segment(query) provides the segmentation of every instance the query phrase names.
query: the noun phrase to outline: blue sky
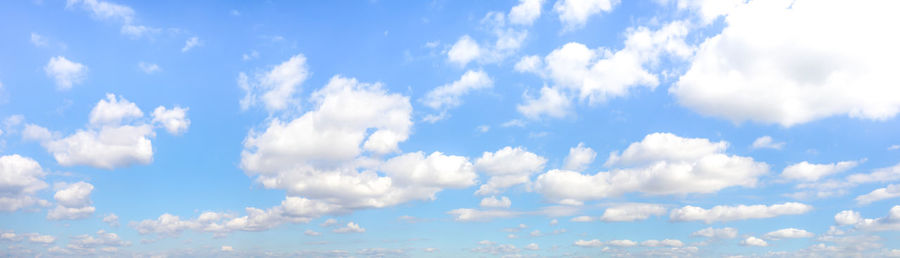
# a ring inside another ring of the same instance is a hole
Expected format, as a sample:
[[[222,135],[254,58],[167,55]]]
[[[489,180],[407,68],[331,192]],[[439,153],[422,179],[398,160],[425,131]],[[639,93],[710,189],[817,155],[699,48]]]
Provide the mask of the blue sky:
[[[634,1],[603,0],[419,1],[368,1],[329,3],[285,1],[233,2],[48,0],[5,2],[0,9],[0,116],[0,254],[7,256],[437,256],[811,256],[834,255],[900,256],[900,133],[900,85],[894,77],[900,39],[892,35],[898,4],[890,1],[684,0]]]

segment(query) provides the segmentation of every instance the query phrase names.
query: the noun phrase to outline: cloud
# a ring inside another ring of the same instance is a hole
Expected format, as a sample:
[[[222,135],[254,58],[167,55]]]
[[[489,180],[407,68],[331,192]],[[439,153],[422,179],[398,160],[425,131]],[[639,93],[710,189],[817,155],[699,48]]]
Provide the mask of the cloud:
[[[508,15],[510,23],[514,24],[523,25],[531,25],[536,19],[540,17],[542,5],[544,0],[520,0],[518,5],[514,6],[510,11]]]
[[[816,181],[823,177],[843,172],[858,166],[858,162],[854,161],[844,161],[836,163],[824,164],[812,164],[804,161],[802,162],[790,165],[783,170],[781,177],[788,179],[803,181]]]
[[[768,243],[764,240],[751,236],[749,236],[740,242],[741,245],[747,246],[751,246],[764,247],[768,246]]]
[[[317,236],[321,235],[321,233],[311,230],[306,230],[304,233],[304,235],[311,236]]]
[[[674,239],[664,239],[662,240],[648,240],[641,242],[642,247],[643,246],[650,247],[681,247],[684,245],[682,241]]]
[[[98,230],[95,236],[85,234],[71,237],[69,242],[65,249],[60,251],[81,254],[96,254],[97,250],[104,252],[116,252],[118,247],[131,246],[130,242],[122,240],[116,233],[106,232],[103,230]]]
[[[432,108],[443,112],[447,109],[459,106],[463,102],[459,99],[471,91],[489,88],[493,86],[493,82],[489,76],[482,70],[470,70],[462,75],[460,79],[451,83],[440,86],[428,92],[422,100],[425,105]]]
[[[195,37],[192,37],[187,40],[186,41],[184,46],[181,50],[181,52],[186,52],[196,47],[201,46],[202,46],[203,43],[200,41],[198,37],[194,36]]]
[[[892,207],[886,217],[878,218],[874,219],[862,218],[859,213],[851,210],[844,210],[835,215],[835,222],[839,225],[851,225],[858,229],[866,231],[900,231],[900,205]]]
[[[553,9],[558,15],[560,22],[563,26],[565,31],[571,31],[583,27],[587,21],[589,17],[605,12],[611,12],[614,7],[619,4],[619,0],[559,0],[554,4]]]
[[[490,196],[492,197],[487,197],[482,199],[479,205],[483,208],[508,208],[511,206],[511,202],[509,198],[505,196],[501,196],[500,200],[494,196]]]
[[[603,242],[597,239],[593,239],[591,240],[578,240],[574,242],[575,247],[576,246],[583,247],[598,247],[603,246]]]
[[[812,206],[800,203],[792,202],[767,206],[765,205],[745,205],[729,206],[719,205],[709,209],[689,205],[681,208],[672,210],[670,214],[670,220],[682,222],[689,221],[702,221],[707,224],[715,222],[722,222],[751,219],[758,219],[771,218],[784,215],[797,215],[806,213],[812,210]]]
[[[661,205],[654,204],[632,203],[628,204],[623,204],[614,206],[607,208],[599,219],[599,220],[609,222],[628,222],[647,219],[651,216],[658,216],[666,214],[667,209]]]
[[[364,228],[362,228],[357,224],[353,222],[348,222],[345,227],[337,228],[333,230],[333,232],[338,233],[362,233],[366,231]]]
[[[102,221],[105,223],[106,223],[111,227],[117,227],[121,224],[119,222],[119,218],[116,214],[112,213],[108,215],[103,217]]]
[[[539,97],[536,98],[529,96],[527,92],[523,93],[524,103],[517,106],[517,111],[529,119],[536,120],[545,116],[555,118],[562,118],[568,116],[572,107],[571,100],[565,94],[554,88],[548,87],[541,87]]]
[[[900,44],[900,39],[877,31],[890,31],[900,18],[890,11],[900,7],[896,2],[872,1],[851,5],[838,1],[752,1],[734,6],[734,1],[723,3],[727,8],[709,13],[726,13],[725,26],[721,33],[705,40],[700,46],[688,69],[669,90],[682,105],[704,115],[728,119],[736,123],[751,121],[787,127],[833,116],[845,115],[856,118],[880,121],[893,117],[900,111],[900,92],[894,85],[894,70],[891,66],[900,56],[895,46]]]
[[[450,62],[456,64],[461,67],[478,58],[482,55],[482,51],[480,46],[468,35],[464,35],[457,40],[447,53],[448,59]]]
[[[758,177],[768,172],[768,164],[755,162],[752,158],[726,155],[727,142],[711,142],[707,139],[699,138],[684,138],[668,133],[656,133],[647,135],[641,142],[632,143],[625,151],[611,153],[606,166],[627,166],[624,168],[588,175],[572,171],[560,170],[552,170],[539,176],[535,182],[535,189],[547,199],[560,203],[580,204],[584,201],[611,197],[633,192],[639,192],[652,195],[663,195],[697,193],[712,193],[731,186],[755,187]]]
[[[514,148],[507,146],[495,152],[484,152],[482,156],[476,160],[475,166],[476,170],[490,176],[487,182],[480,187],[475,194],[484,195],[501,193],[507,188],[520,184],[529,183],[531,175],[542,170],[547,161],[547,159],[528,151],[521,147]]]
[[[68,90],[74,85],[80,84],[86,79],[88,68],[83,64],[71,61],[62,56],[55,56],[57,57],[52,57],[44,68],[46,75],[54,79],[58,89],[61,90]]]
[[[492,219],[499,218],[506,218],[513,217],[521,215],[521,213],[513,211],[505,210],[480,210],[464,208],[456,209],[447,212],[447,213],[454,216],[456,221],[488,221]]]
[[[58,190],[54,196],[57,203],[56,207],[48,212],[47,219],[52,220],[74,220],[88,218],[94,213],[95,207],[91,206],[92,202],[90,199],[90,195],[94,188],[91,184],[82,181],[70,184],[62,183],[57,186]]]
[[[243,72],[239,74],[238,81],[238,85],[245,91],[245,96],[240,101],[241,108],[245,110],[261,102],[268,111],[272,112],[286,109],[290,106],[296,104],[295,94],[299,93],[302,84],[309,76],[305,55],[299,54],[292,57],[288,60],[274,67],[270,70],[264,73],[257,73],[253,81]]]
[[[878,188],[867,194],[861,195],[855,198],[856,202],[861,205],[866,205],[877,201],[894,198],[900,197],[900,185],[891,184],[883,188]]]
[[[30,41],[34,46],[41,47],[46,46],[49,44],[47,39],[39,34],[32,32],[30,35]]]
[[[187,131],[191,123],[190,119],[188,119],[186,114],[189,108],[183,108],[176,106],[171,109],[167,109],[163,106],[159,106],[152,112],[152,123],[163,126],[170,134],[176,135],[180,135]]]
[[[729,227],[719,228],[707,227],[709,228],[702,229],[691,234],[693,236],[711,238],[728,239],[737,237],[738,231],[737,229]]]
[[[47,174],[37,162],[30,158],[21,156],[17,154],[0,156],[0,211],[11,212],[38,204],[46,204],[46,201],[42,200],[35,196],[37,192],[47,187],[47,183],[43,181],[44,176]]]
[[[805,230],[793,228],[786,228],[767,233],[764,237],[770,239],[798,238],[811,238],[815,236],[815,234]]]
[[[121,24],[120,33],[136,38],[150,33],[158,33],[162,29],[135,24],[135,18],[136,14],[134,10],[128,6],[100,0],[66,0],[66,8],[70,8],[74,6],[79,6],[90,13],[92,18],[100,20],[110,20]]]
[[[89,120],[90,124],[99,126],[104,125],[117,125],[143,116],[143,112],[137,107],[137,105],[125,99],[121,96],[116,97],[116,95],[108,93],[106,95],[106,99],[101,99],[90,112]]]
[[[769,136],[763,136],[758,138],[752,143],[751,147],[754,149],[764,149],[762,148],[774,149],[779,150],[783,148],[785,144],[784,142],[776,142]]]
[[[161,71],[160,67],[156,64],[150,63],[140,62],[139,61],[138,66],[140,70],[147,74],[152,74]]]
[[[568,156],[565,158],[564,162],[563,169],[573,171],[582,171],[588,167],[594,160],[597,154],[594,150],[588,147],[585,147],[583,143],[579,143],[576,147],[570,148]]]

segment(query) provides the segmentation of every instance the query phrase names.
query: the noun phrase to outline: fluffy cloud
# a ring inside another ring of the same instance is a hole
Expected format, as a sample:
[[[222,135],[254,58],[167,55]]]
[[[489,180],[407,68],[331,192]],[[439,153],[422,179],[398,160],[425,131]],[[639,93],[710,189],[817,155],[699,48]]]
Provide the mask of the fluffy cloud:
[[[855,198],[858,204],[863,205],[869,204],[873,202],[888,199],[900,197],[900,185],[891,184],[883,188],[879,188],[867,194],[861,195]]]
[[[777,204],[768,206],[764,205],[749,205],[727,206],[719,205],[709,209],[693,206],[685,206],[681,208],[672,210],[669,218],[673,221],[702,221],[706,223],[734,221],[736,220],[757,219],[770,218],[785,215],[795,215],[807,213],[813,209],[812,206],[800,203],[792,202]]]
[[[194,36],[195,37],[192,37],[187,40],[186,41],[184,46],[181,50],[181,52],[186,52],[198,46],[201,46],[202,44],[198,37]]]
[[[810,238],[815,236],[815,234],[805,230],[793,228],[786,228],[767,233],[764,237],[770,239],[798,238]]]
[[[768,246],[768,243],[764,240],[751,236],[749,236],[740,242],[741,245],[748,246],[752,246],[763,247]]]
[[[510,23],[514,24],[525,25],[531,25],[536,19],[540,17],[542,6],[544,0],[519,0],[519,4],[513,7],[510,11],[508,15]]]
[[[556,13],[557,11],[560,22],[563,24],[565,30],[572,30],[583,27],[587,21],[589,17],[604,12],[610,12],[619,2],[619,0],[560,0],[555,3],[553,8]]]
[[[773,149],[781,149],[786,144],[783,142],[778,142],[774,141],[772,137],[768,136],[763,136],[758,138],[752,143],[751,147],[754,149],[760,149],[764,148]]]
[[[478,70],[470,70],[462,75],[460,79],[449,84],[443,85],[428,92],[422,101],[425,105],[438,110],[451,108],[461,105],[460,97],[472,91],[493,87],[493,82],[489,76],[484,71]]]
[[[725,188],[734,186],[755,187],[758,177],[768,172],[768,164],[755,162],[752,158],[726,155],[724,151],[728,146],[727,142],[713,142],[700,138],[683,138],[669,133],[655,133],[646,136],[641,142],[632,143],[625,151],[611,153],[606,166],[627,166],[627,168],[587,175],[572,171],[552,170],[539,176],[535,182],[535,189],[549,199],[557,202],[577,204],[587,200],[593,200],[611,197],[633,192],[640,192],[652,195],[683,194],[690,193],[712,193]]]
[[[611,222],[627,222],[639,220],[644,220],[652,216],[658,216],[666,214],[667,209],[661,205],[653,204],[632,203],[630,204],[623,204],[607,208],[599,219],[602,221]]]
[[[838,1],[751,1],[745,4],[734,5],[736,1],[724,1],[716,11],[701,9],[707,17],[727,13],[725,27],[720,34],[706,39],[700,46],[688,69],[668,91],[677,98],[679,103],[702,114],[728,119],[737,123],[748,120],[764,123],[776,123],[786,127],[832,116],[843,115],[862,119],[883,120],[893,117],[900,111],[900,93],[894,85],[894,70],[891,65],[900,57],[900,53],[895,46],[900,45],[900,38],[879,32],[893,30],[892,24],[900,23],[899,17],[890,11],[898,8],[900,3],[889,1],[866,1],[851,5]]]
[[[456,221],[468,222],[471,221],[489,221],[498,218],[507,218],[528,215],[534,215],[554,217],[566,216],[570,216],[580,211],[577,208],[569,206],[549,206],[531,211],[516,211],[505,209],[490,209],[482,210],[465,208],[455,209],[447,212],[447,214],[453,215]]]
[[[595,151],[588,147],[585,147],[583,143],[579,143],[576,147],[570,148],[568,156],[565,158],[564,162],[563,169],[573,171],[583,171],[589,165],[593,162],[597,155]]]
[[[607,245],[618,247],[629,247],[636,246],[638,243],[634,241],[625,239],[627,240],[612,240],[607,242]]]
[[[77,183],[67,184],[63,183],[56,186],[59,189],[54,196],[57,203],[56,207],[48,212],[47,219],[54,220],[68,220],[83,219],[89,217],[94,213],[95,209],[91,204],[90,195],[94,188],[94,186],[88,183],[82,181]]]
[[[247,109],[261,102],[265,108],[271,112],[282,110],[297,102],[295,96],[300,90],[300,86],[309,76],[305,55],[299,54],[292,57],[288,60],[263,73],[257,73],[252,81],[244,72],[239,74],[237,83],[245,91],[245,95],[240,102],[242,109]]]
[[[890,182],[900,180],[900,164],[889,167],[881,168],[876,169],[870,173],[857,173],[849,175],[842,179],[831,179],[821,182],[817,182],[801,183],[796,186],[800,189],[810,189],[799,192],[790,194],[796,198],[801,198],[812,195],[822,198],[842,195],[847,193],[850,188],[857,186],[861,184]]]
[[[116,97],[116,95],[107,93],[106,95],[106,99],[101,99],[90,112],[89,119],[90,124],[98,126],[107,125],[118,125],[131,120],[134,119],[143,117],[143,113],[137,106],[137,105],[125,99],[121,96]]]
[[[641,242],[642,247],[643,246],[652,247],[681,247],[684,245],[682,241],[674,239],[665,239],[663,240],[648,240]]]
[[[854,161],[844,161],[836,163],[824,164],[812,164],[804,161],[799,163],[793,164],[785,168],[781,174],[781,177],[788,179],[804,181],[816,181],[821,178],[826,176],[843,172],[858,166],[858,162]]]
[[[160,125],[166,129],[170,134],[177,135],[183,134],[189,128],[191,121],[187,117],[186,113],[189,108],[182,108],[177,106],[170,109],[160,106],[152,112],[152,123]]]
[[[46,173],[38,163],[32,159],[15,154],[12,155],[0,156],[0,211],[14,211],[37,204],[46,204],[46,201],[40,199],[33,195],[39,191],[49,186],[42,180]]]
[[[578,240],[574,242],[575,247],[576,246],[583,247],[598,247],[603,246],[603,242],[597,239],[593,239],[591,240]]]
[[[447,53],[449,61],[458,65],[461,67],[478,58],[482,55],[482,51],[480,46],[468,35],[464,35],[457,40]]]
[[[508,146],[494,152],[485,152],[480,158],[476,160],[475,166],[478,171],[490,176],[490,178],[487,183],[482,185],[475,193],[483,195],[500,193],[507,188],[516,185],[530,182],[530,176],[542,170],[547,161],[547,159],[530,152],[520,147],[513,148]]]
[[[108,215],[103,217],[102,221],[112,227],[117,227],[120,225],[119,222],[119,217],[115,214],[110,214]]]
[[[736,238],[738,233],[737,229],[729,227],[722,228],[718,228],[708,227],[709,228],[702,229],[691,234],[691,236],[705,237],[710,238],[718,238],[722,239],[729,238]]]
[[[334,229],[333,232],[338,233],[362,233],[366,231],[365,229],[361,227],[357,224],[353,222],[348,222],[345,227],[342,227]]]
[[[511,205],[511,200],[507,197],[502,195],[499,199],[494,196],[490,196],[492,197],[487,197],[482,199],[480,203],[480,206],[484,208],[509,208]]]
[[[867,231],[896,231],[900,230],[900,205],[894,206],[889,210],[888,216],[874,219],[862,218],[859,213],[851,210],[842,211],[835,215],[835,222],[839,225],[853,225],[855,228]]]
[[[96,255],[96,251],[111,252],[117,252],[119,247],[131,246],[130,242],[122,240],[116,233],[106,232],[103,230],[98,230],[95,236],[85,234],[71,237],[69,242],[65,249],[57,250],[61,252],[73,254],[92,254]]]
[[[87,66],[83,65],[83,64],[71,61],[61,56],[55,56],[57,57],[52,57],[44,68],[46,75],[54,79],[59,90],[68,90],[74,85],[82,83],[87,75]]]
[[[535,98],[528,95],[528,91],[524,93],[524,103],[517,106],[517,111],[530,119],[538,119],[544,116],[555,118],[561,118],[565,117],[569,114],[572,107],[571,100],[565,94],[554,88],[545,86],[541,88],[539,97]]]

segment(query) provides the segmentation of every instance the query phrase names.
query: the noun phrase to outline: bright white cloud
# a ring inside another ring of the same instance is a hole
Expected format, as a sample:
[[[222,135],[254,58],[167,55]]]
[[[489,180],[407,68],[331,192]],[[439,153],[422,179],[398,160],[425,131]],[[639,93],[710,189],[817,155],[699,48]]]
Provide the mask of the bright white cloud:
[[[855,228],[867,231],[900,231],[900,205],[892,207],[889,211],[887,216],[885,217],[873,219],[866,218],[862,218],[859,213],[851,210],[845,210],[835,215],[835,222],[839,225],[853,225]]]
[[[705,223],[722,222],[751,219],[758,219],[771,218],[786,215],[797,215],[806,213],[812,210],[812,206],[800,203],[792,202],[767,206],[765,205],[749,205],[727,206],[721,205],[715,206],[709,209],[688,205],[681,208],[672,210],[669,218],[673,221],[701,221]]]
[[[891,167],[879,168],[870,173],[866,174],[859,173],[850,175],[844,180],[852,184],[861,184],[879,182],[884,182],[895,181],[900,180],[900,163]]]
[[[684,245],[682,241],[674,239],[664,239],[662,240],[648,240],[641,242],[642,247],[643,246],[652,247],[681,247]]]
[[[244,72],[239,74],[238,81],[238,85],[244,90],[245,95],[240,102],[242,109],[247,109],[261,102],[268,111],[272,112],[286,109],[290,106],[298,103],[294,96],[300,91],[300,86],[309,76],[305,55],[299,54],[292,57],[288,60],[274,67],[270,70],[264,73],[257,73],[252,81]]]
[[[526,117],[535,120],[545,116],[555,118],[562,118],[567,116],[572,108],[571,100],[565,94],[554,88],[548,87],[541,87],[539,97],[536,98],[529,96],[527,92],[524,93],[524,103],[517,106],[517,111]]]
[[[507,197],[502,195],[499,199],[494,196],[490,196],[492,197],[487,197],[482,199],[479,205],[483,208],[509,208],[511,205],[511,200]]]
[[[59,189],[54,196],[57,203],[56,207],[48,212],[47,219],[54,220],[68,220],[83,219],[89,217],[94,213],[95,209],[91,204],[90,195],[94,188],[94,186],[88,183],[82,181],[77,183],[67,184],[63,183],[57,186]]]
[[[765,238],[772,239],[798,238],[811,238],[815,236],[815,234],[805,230],[793,228],[786,228],[770,232],[764,235]]]
[[[793,164],[785,168],[781,174],[781,177],[788,179],[804,181],[816,181],[823,177],[843,172],[858,166],[858,162],[854,161],[844,161],[836,163],[824,164],[814,164],[804,161],[799,163]]]
[[[529,183],[531,175],[542,170],[547,161],[547,159],[519,147],[514,148],[507,146],[495,152],[485,152],[480,158],[476,160],[475,166],[476,170],[490,176],[487,182],[480,187],[476,192],[476,194],[484,195],[501,193],[505,189],[520,184]]]
[[[772,149],[777,149],[779,150],[783,148],[785,144],[784,142],[778,142],[774,141],[772,137],[768,136],[763,136],[758,138],[752,143],[751,147],[754,149],[761,149],[765,148]]]
[[[691,234],[691,236],[696,236],[700,237],[713,238],[728,239],[737,237],[738,231],[737,229],[729,227],[722,228],[718,228],[708,227],[709,228],[702,229]]]
[[[764,240],[751,236],[749,236],[740,242],[741,245],[747,246],[751,246],[764,247],[768,246],[768,243]]]
[[[458,65],[461,67],[476,59],[480,57],[482,53],[481,47],[468,35],[464,35],[457,40],[447,53],[449,61]]]
[[[638,243],[634,241],[625,239],[627,240],[612,240],[607,242],[607,245],[618,247],[629,247],[636,246]]]
[[[117,98],[115,94],[106,93],[106,99],[101,99],[90,112],[89,120],[90,124],[98,126],[105,125],[118,125],[131,120],[134,119],[143,117],[143,113],[137,106],[137,105],[125,99],[121,95]]]
[[[592,149],[588,147],[585,147],[583,143],[579,143],[576,147],[570,148],[568,156],[565,158],[564,162],[563,169],[573,171],[583,171],[589,165],[593,162],[596,157],[597,153]]]
[[[603,242],[597,239],[593,239],[591,240],[578,240],[574,242],[575,247],[576,246],[583,247],[598,247],[603,246]]]
[[[4,211],[11,212],[38,204],[44,204],[47,202],[36,197],[35,194],[48,186],[43,180],[46,173],[36,161],[30,158],[21,156],[17,154],[0,156],[0,211]]]
[[[861,195],[855,198],[858,204],[863,205],[882,200],[900,197],[900,185],[891,184],[883,188],[879,188],[867,194]]]
[[[832,116],[843,115],[861,119],[884,120],[895,116],[900,110],[900,92],[894,85],[894,70],[891,65],[900,57],[900,52],[895,46],[900,45],[900,38],[880,32],[893,30],[892,24],[900,23],[899,17],[889,10],[897,10],[899,3],[892,1],[866,1],[850,5],[840,1],[752,1],[734,6],[734,1],[724,1],[722,11],[709,11],[709,13],[728,13],[725,19],[726,25],[721,34],[708,38],[700,46],[689,68],[669,90],[682,105],[705,115],[724,118],[737,123],[748,121],[779,124],[788,127]]]
[[[627,168],[619,169],[587,175],[572,171],[560,170],[552,170],[539,176],[535,182],[535,189],[546,198],[557,202],[578,204],[584,201],[611,197],[633,192],[639,192],[654,195],[661,195],[695,193],[712,193],[731,186],[755,187],[758,177],[768,172],[768,164],[755,162],[752,158],[726,155],[724,151],[728,144],[724,141],[715,143],[703,138],[683,138],[669,133],[655,133],[646,136],[641,142],[632,143],[623,153],[613,152],[606,164],[610,166],[627,166]]]
[[[460,98],[472,91],[489,88],[493,86],[493,82],[489,76],[483,70],[470,70],[462,75],[460,79],[451,83],[440,86],[428,92],[422,100],[425,105],[435,109],[445,109],[459,106],[461,102]]]
[[[183,108],[176,106],[171,109],[167,109],[163,106],[159,106],[152,112],[152,123],[162,126],[170,133],[174,135],[180,135],[187,131],[191,123],[190,119],[188,119],[186,114],[189,108]]]
[[[334,229],[333,232],[338,233],[362,233],[366,231],[365,229],[361,227],[357,224],[353,222],[348,222],[346,226]]]
[[[666,213],[667,209],[661,205],[653,204],[631,203],[629,204],[623,204],[614,206],[607,208],[599,219],[602,221],[611,222],[627,222],[647,219],[651,216],[660,216]]]
[[[185,44],[181,50],[181,52],[186,52],[196,47],[201,46],[203,44],[198,37],[194,36],[186,40]]]
[[[544,0],[519,0],[519,4],[513,7],[510,11],[508,16],[510,23],[514,24],[523,25],[531,25],[536,19],[540,17],[541,13],[542,5]]]
[[[558,0],[554,5],[553,9],[558,15],[560,21],[564,27],[564,30],[573,30],[583,27],[587,21],[591,16],[605,12],[611,12],[614,7],[619,3],[619,0]]]
[[[87,76],[88,67],[83,64],[71,61],[62,56],[56,56],[51,58],[44,68],[46,75],[53,78],[59,90],[68,90],[74,85],[82,83]]]

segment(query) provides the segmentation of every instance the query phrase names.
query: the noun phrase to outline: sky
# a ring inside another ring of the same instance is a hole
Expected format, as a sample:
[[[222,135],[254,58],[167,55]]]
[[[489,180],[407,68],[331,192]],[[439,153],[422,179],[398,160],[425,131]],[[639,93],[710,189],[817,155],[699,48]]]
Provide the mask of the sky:
[[[708,0],[298,1],[233,1],[28,0],[0,3],[0,186],[0,256],[256,257],[261,256],[350,257],[551,257],[665,256],[689,257],[900,256],[900,83],[896,78],[900,39],[896,34],[898,1],[774,0]]]

